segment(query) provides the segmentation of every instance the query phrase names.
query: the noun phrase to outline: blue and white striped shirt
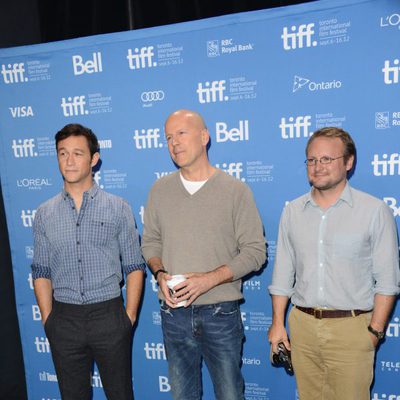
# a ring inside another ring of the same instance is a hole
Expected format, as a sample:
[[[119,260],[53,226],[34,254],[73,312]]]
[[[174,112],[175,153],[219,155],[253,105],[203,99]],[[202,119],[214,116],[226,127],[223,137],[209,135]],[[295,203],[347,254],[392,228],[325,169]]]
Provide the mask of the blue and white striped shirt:
[[[78,214],[73,200],[66,190],[44,203],[38,208],[33,225],[34,241],[34,257],[32,267],[32,273],[33,279],[46,278],[51,280],[55,299],[61,302],[76,304],[88,304],[109,300],[120,295],[123,273],[127,274],[136,270],[145,270],[146,265],[141,253],[138,234],[132,212],[127,202],[121,198],[103,191],[94,183],[91,189],[84,193],[81,207]]]

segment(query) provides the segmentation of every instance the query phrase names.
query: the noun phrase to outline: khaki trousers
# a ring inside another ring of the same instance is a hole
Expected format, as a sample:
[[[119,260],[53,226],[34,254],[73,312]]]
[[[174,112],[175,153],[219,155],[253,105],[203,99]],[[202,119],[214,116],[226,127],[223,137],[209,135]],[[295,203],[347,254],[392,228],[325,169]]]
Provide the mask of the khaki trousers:
[[[300,400],[370,400],[370,387],[372,382],[375,351],[368,328],[372,313],[362,314],[356,317],[318,319],[293,307],[290,312],[288,319],[291,338],[292,358],[299,396]]]

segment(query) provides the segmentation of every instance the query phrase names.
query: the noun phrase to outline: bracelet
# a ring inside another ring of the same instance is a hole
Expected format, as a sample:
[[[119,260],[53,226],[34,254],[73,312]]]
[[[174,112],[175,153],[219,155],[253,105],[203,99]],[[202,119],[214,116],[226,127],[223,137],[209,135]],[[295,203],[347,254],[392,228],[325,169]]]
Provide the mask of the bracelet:
[[[157,277],[160,272],[168,273],[166,270],[161,268],[162,269],[158,269],[153,275],[154,275],[154,278],[157,282]]]

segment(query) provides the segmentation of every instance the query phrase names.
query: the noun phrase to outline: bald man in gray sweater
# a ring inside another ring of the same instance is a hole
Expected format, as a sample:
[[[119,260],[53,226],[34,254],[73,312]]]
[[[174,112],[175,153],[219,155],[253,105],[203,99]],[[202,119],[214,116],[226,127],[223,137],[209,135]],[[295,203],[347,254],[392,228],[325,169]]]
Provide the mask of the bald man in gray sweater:
[[[243,379],[240,369],[243,332],[239,303],[242,298],[241,287],[241,278],[249,273],[260,269],[266,259],[266,249],[261,220],[251,192],[247,185],[210,165],[207,154],[207,147],[210,137],[202,117],[198,113],[188,110],[178,110],[169,116],[165,125],[165,133],[171,158],[180,169],[176,172],[158,180],[151,189],[145,213],[142,249],[146,260],[159,285],[163,334],[169,367],[169,376],[173,398],[177,400],[200,400],[202,391],[201,384],[201,364],[204,359],[213,382],[216,400],[244,400]],[[169,289],[167,283],[177,274],[184,275],[185,280]],[[183,301],[186,306],[179,306]]]

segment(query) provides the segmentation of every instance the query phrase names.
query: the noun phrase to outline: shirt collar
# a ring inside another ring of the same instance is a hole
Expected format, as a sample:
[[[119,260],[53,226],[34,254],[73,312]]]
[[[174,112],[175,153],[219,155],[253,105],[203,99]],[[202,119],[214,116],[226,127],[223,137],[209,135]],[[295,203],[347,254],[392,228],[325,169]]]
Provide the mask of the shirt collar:
[[[95,182],[92,187],[88,190],[84,192],[84,196],[88,196],[92,198],[92,199],[98,194],[99,190],[99,187]],[[64,200],[71,197],[64,187],[61,194]]]
[[[338,199],[335,205],[342,201],[346,202],[350,207],[353,207],[353,200],[351,191],[351,187],[348,181],[346,181],[346,185]],[[314,200],[312,196],[312,192],[313,188],[309,189],[311,190],[305,195],[303,206],[304,210],[309,203],[313,206],[318,206]]]

